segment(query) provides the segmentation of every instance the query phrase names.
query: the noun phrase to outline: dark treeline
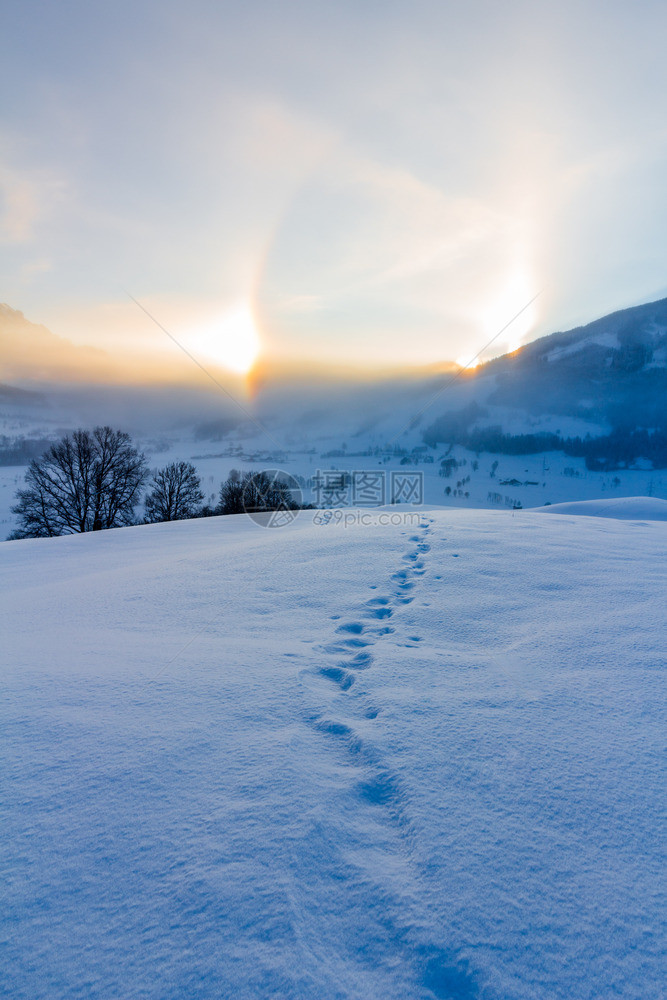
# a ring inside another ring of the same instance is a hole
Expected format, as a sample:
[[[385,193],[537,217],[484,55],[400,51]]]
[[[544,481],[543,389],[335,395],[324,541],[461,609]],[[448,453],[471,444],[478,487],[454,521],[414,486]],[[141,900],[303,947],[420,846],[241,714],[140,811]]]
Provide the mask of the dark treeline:
[[[626,468],[641,459],[650,461],[655,469],[667,468],[667,433],[663,430],[632,429],[616,428],[608,435],[597,437],[564,437],[555,433],[517,434],[505,434],[500,426],[470,427],[467,418],[471,414],[466,411],[446,415],[424,431],[424,440],[431,448],[443,443],[461,445],[476,453],[482,452],[513,455],[524,455],[559,450],[571,456],[584,458],[587,468],[596,471],[607,471]]]
[[[0,466],[24,465],[39,457],[53,444],[53,440],[42,438],[16,438],[12,439],[5,435],[0,435]]]
[[[596,471],[610,471],[616,469],[626,468],[641,459],[649,460],[655,469],[667,468],[667,432],[655,430],[651,432],[645,429],[635,429],[631,430],[617,429],[606,436],[594,439],[577,437],[567,439],[563,442],[562,449],[566,454],[584,458],[588,469]]]

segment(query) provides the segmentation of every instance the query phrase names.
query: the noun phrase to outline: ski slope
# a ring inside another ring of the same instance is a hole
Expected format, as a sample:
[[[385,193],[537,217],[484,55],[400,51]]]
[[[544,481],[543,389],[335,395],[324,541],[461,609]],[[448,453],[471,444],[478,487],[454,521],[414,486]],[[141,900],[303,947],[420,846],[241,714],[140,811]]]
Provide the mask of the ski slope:
[[[14,998],[283,998],[311,1000],[658,998],[664,986],[664,762],[667,523],[641,516],[578,517],[575,512],[385,509],[318,526],[308,510],[287,527],[264,530],[242,515],[0,545],[3,607],[1,824],[3,995]]]

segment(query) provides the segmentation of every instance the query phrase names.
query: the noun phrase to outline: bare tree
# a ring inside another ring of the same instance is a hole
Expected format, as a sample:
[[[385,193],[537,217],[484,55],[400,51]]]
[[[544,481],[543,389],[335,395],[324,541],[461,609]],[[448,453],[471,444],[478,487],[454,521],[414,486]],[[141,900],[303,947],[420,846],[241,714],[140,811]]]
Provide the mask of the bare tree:
[[[221,487],[218,512],[222,514],[252,513],[299,509],[299,503],[294,499],[293,491],[297,484],[293,479],[291,484],[283,478],[285,474],[277,474],[275,470],[245,473],[241,476],[236,470],[232,470],[228,478]]]
[[[294,500],[289,483],[284,478],[284,474],[278,474],[273,470],[269,472],[264,471],[246,474],[242,481],[244,510],[249,513],[258,512],[267,512],[281,510],[298,510],[299,504]]]
[[[154,474],[145,502],[146,512],[146,520],[152,522],[172,521],[190,518],[197,515],[204,497],[196,470],[192,464],[183,461],[172,463]]]
[[[133,445],[127,433],[104,426],[92,430],[77,430],[49,448],[40,458],[32,461],[25,477],[26,487],[17,492],[17,502],[11,511],[19,517],[20,526],[10,538],[45,537],[105,529],[134,523],[134,509],[139,501],[142,487],[147,475],[146,460]]]
[[[217,512],[225,515],[232,514],[243,513],[245,509],[243,499],[244,485],[242,481],[240,473],[236,470],[232,469],[227,480],[223,482],[221,487]]]

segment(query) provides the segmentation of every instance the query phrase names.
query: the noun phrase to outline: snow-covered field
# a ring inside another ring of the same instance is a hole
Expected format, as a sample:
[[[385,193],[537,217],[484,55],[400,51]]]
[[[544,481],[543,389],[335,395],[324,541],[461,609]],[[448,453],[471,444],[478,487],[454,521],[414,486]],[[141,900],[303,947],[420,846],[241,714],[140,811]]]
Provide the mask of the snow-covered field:
[[[657,500],[618,519],[605,499],[603,517],[556,512],[389,508],[317,527],[310,510],[282,529],[262,529],[242,515],[0,545],[5,619],[2,718],[2,994],[14,998],[279,998],[410,1000],[414,998],[657,999],[664,988],[664,760],[667,527]]]

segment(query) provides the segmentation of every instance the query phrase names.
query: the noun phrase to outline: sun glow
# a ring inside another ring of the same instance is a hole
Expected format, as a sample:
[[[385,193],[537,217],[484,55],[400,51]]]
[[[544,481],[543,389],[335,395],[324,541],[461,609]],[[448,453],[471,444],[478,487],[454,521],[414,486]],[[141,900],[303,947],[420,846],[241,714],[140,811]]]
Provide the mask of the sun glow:
[[[480,361],[476,359],[471,359],[470,356],[462,356],[455,360],[456,365],[461,369],[466,370],[472,370],[479,366]]]
[[[197,331],[192,340],[193,347],[197,352],[223,367],[241,375],[247,374],[257,359],[261,346],[259,336],[250,306],[244,303]]]
[[[517,268],[507,279],[502,289],[482,315],[483,336],[493,337],[507,326],[488,354],[485,353],[484,360],[499,354],[512,353],[520,348],[537,322],[537,305],[531,300],[535,294],[534,287],[525,270]]]

